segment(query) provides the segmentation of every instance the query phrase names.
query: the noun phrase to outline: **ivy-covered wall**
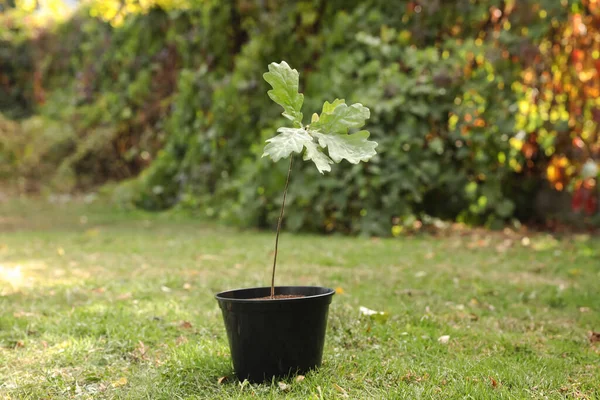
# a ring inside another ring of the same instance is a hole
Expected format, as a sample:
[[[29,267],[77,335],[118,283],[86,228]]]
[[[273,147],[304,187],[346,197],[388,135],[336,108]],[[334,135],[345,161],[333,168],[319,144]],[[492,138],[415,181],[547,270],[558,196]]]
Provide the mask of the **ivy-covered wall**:
[[[285,2],[265,0],[150,2],[127,1],[123,3],[95,2],[66,21],[13,38],[24,29],[22,17],[0,27],[0,85],[3,89],[0,112],[21,122],[0,121],[1,178],[19,175],[23,187],[49,186],[56,190],[88,189],[112,181],[122,182],[115,190],[116,198],[145,208],[192,207],[209,216],[248,226],[271,226],[276,219],[287,166],[284,161],[275,165],[261,157],[263,144],[281,123],[280,109],[269,101],[262,75],[270,62],[285,60],[300,72],[307,117],[325,101],[344,97],[348,103],[361,102],[372,110],[368,126],[380,154],[365,165],[339,164],[323,178],[311,167],[296,163],[289,189],[286,225],[293,230],[393,235],[439,218],[498,227],[512,219],[547,218],[557,210],[544,210],[540,193],[576,191],[573,207],[592,222],[597,218],[600,100],[600,5],[594,1],[524,0],[454,1],[321,0]]]

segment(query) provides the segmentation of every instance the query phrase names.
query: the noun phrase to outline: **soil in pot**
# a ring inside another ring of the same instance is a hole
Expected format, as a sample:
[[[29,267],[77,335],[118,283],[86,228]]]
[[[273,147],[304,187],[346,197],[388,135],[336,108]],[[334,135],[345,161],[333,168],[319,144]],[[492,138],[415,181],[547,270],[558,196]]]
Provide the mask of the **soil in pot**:
[[[303,295],[295,295],[277,294],[279,295],[275,295],[274,298],[271,298],[271,296],[268,296],[255,298],[255,300],[269,300],[284,299],[299,298],[306,297]]]

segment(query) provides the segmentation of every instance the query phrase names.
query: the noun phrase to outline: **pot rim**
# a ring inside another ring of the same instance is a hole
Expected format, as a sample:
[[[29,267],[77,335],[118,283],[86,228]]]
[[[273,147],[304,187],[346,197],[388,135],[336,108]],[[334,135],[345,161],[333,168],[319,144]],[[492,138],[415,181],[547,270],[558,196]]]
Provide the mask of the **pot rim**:
[[[282,288],[295,288],[299,289],[308,288],[320,288],[325,290],[325,293],[313,295],[307,295],[303,297],[271,299],[260,299],[254,298],[250,299],[226,297],[222,296],[227,293],[238,292],[247,290],[266,289],[270,290],[271,286],[251,287],[238,288],[219,292],[220,293],[215,294],[215,298],[220,301],[225,301],[237,303],[251,303],[249,304],[264,303],[293,302],[300,302],[320,298],[333,296],[336,292],[335,290],[324,286],[289,285],[285,286],[275,286],[275,289]]]

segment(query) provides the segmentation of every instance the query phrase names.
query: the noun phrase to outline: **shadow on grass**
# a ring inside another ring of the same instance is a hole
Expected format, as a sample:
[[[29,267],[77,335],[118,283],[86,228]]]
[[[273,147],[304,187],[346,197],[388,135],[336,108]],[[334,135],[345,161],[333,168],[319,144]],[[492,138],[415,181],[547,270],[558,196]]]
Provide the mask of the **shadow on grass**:
[[[240,383],[235,376],[230,359],[227,347],[222,343],[214,341],[195,342],[189,342],[181,345],[174,349],[168,358],[160,368],[160,381],[156,385],[166,390],[177,392],[171,395],[180,395],[211,392],[217,394],[224,390],[229,391]]]
[[[177,348],[160,368],[160,381],[152,384],[159,388],[158,398],[185,398],[197,396],[201,393],[203,398],[250,398],[273,398],[274,394],[278,398],[285,393],[289,395],[294,393],[308,399],[313,384],[303,385],[299,383],[304,380],[304,376],[298,378],[299,374],[290,374],[286,376],[276,377],[261,383],[256,382],[252,383],[246,380],[241,381],[235,376],[227,346],[222,342],[211,342],[207,341],[203,343],[188,343]],[[333,375],[332,370],[322,367],[306,373],[307,383],[315,379],[320,382],[324,380],[318,370],[324,368],[328,370],[325,375]]]

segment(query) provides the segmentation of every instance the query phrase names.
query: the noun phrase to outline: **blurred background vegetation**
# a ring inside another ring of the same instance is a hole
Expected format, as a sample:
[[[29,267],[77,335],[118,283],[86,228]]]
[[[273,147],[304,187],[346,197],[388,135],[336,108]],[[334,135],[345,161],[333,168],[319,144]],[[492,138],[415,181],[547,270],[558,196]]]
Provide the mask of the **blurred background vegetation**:
[[[316,0],[294,1],[256,0],[94,0],[82,2],[54,0],[0,0],[0,181],[24,193],[109,191],[118,203],[149,209],[192,208],[206,216],[245,226],[270,227],[276,220],[287,164],[261,159],[263,143],[283,123],[279,108],[270,102],[262,75],[270,62],[284,60],[300,72],[307,116],[324,101],[339,98],[362,103],[372,110],[368,128],[379,145],[379,156],[364,165],[341,164],[323,178],[312,166],[296,163],[288,195],[287,229],[374,235],[394,235],[450,220],[495,228],[519,221],[554,227],[558,222],[590,226],[599,224],[597,179],[600,156],[600,0],[397,0]]]

